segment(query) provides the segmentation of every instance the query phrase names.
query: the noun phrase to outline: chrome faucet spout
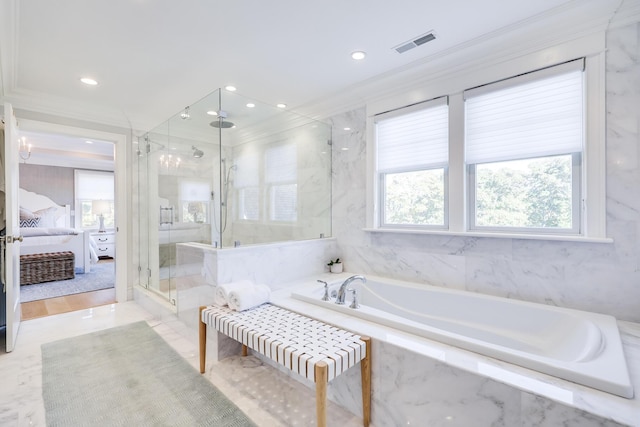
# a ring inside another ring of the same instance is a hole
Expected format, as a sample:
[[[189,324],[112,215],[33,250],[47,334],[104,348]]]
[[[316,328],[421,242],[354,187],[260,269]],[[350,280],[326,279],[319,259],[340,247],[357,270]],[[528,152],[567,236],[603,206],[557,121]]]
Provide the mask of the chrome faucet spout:
[[[341,285],[338,291],[335,303],[341,305],[345,304],[345,298],[347,289],[349,284],[355,280],[360,280],[364,283],[366,283],[366,278],[361,275],[355,275],[346,279]]]

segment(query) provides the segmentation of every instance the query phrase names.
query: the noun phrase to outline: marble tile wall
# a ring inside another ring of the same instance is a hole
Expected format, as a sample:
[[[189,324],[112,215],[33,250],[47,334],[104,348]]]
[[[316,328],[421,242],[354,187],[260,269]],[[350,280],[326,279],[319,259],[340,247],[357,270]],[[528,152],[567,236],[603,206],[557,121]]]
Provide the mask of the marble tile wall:
[[[607,160],[607,235],[615,240],[613,244],[424,235],[378,234],[364,232],[366,213],[366,141],[364,108],[337,115],[330,119],[334,130],[333,166],[333,235],[337,237],[340,257],[344,258],[347,271],[391,277],[566,307],[614,315],[620,319],[640,322],[640,203],[639,127],[640,117],[640,25],[636,22],[608,30],[606,62]],[[351,131],[340,131],[348,126]]]
[[[195,244],[177,244],[176,294],[177,316],[193,333],[197,332],[198,322],[198,308],[202,305],[212,304],[215,286],[220,283],[227,283],[247,279],[268,285],[273,292],[287,286],[289,282],[316,274],[326,273],[326,262],[337,254],[336,240],[331,238],[259,245],[225,249],[216,249],[210,246]]]

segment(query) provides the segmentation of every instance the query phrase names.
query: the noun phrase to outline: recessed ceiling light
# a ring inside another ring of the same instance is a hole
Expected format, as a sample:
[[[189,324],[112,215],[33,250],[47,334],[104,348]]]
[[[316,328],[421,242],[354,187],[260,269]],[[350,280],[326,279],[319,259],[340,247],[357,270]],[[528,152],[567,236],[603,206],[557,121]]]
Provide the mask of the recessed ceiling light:
[[[93,144],[93,141],[88,140],[84,141],[88,144]]]
[[[249,108],[254,108],[255,106],[255,104],[253,103],[248,103],[245,105]]]
[[[80,79],[81,82],[87,85],[89,85],[94,86],[98,84],[98,82],[92,78],[84,77]]]
[[[345,131],[349,131],[352,129],[349,127],[345,127],[344,129]]]
[[[212,116],[216,116],[218,115],[217,111],[211,110],[210,110],[205,113]]]
[[[340,149],[343,151],[347,151],[350,149],[348,147],[344,147]]]
[[[279,108],[282,108],[283,109],[287,107],[287,105],[283,103],[281,103],[277,104],[278,109]]]
[[[361,60],[365,58],[366,57],[366,53],[363,51],[356,51],[351,54],[352,59],[357,60]]]
[[[224,88],[228,91],[229,91],[233,92],[237,90],[237,88],[235,86],[229,85]]]

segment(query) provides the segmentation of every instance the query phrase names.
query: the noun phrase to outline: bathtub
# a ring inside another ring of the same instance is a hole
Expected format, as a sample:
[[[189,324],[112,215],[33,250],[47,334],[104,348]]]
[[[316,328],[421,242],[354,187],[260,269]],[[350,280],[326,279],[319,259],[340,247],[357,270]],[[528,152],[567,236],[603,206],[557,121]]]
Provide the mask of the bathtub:
[[[350,296],[345,306],[320,300],[324,292],[320,285],[295,290],[290,294],[293,298],[351,315],[521,366],[626,398],[633,398],[633,393],[615,317],[604,315],[437,287],[368,276],[366,285],[359,281],[352,282],[350,287],[357,288],[360,309],[349,309]],[[342,280],[330,284],[330,292],[337,290]]]

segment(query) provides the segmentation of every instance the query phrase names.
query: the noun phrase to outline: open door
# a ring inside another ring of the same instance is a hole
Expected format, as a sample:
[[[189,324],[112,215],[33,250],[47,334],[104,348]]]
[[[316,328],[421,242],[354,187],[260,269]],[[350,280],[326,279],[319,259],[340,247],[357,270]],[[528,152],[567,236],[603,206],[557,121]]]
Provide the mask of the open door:
[[[2,237],[3,255],[3,281],[6,293],[6,351],[10,352],[15,348],[21,317],[20,294],[20,268],[19,259],[21,238],[19,224],[19,203],[18,199],[19,189],[19,140],[17,123],[11,104],[5,103],[4,108],[5,134],[3,151],[4,163],[4,177],[0,177],[0,184],[4,179],[5,204],[4,208],[6,219],[6,235]]]

